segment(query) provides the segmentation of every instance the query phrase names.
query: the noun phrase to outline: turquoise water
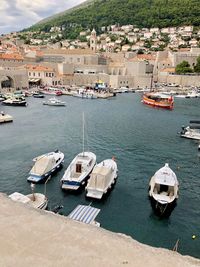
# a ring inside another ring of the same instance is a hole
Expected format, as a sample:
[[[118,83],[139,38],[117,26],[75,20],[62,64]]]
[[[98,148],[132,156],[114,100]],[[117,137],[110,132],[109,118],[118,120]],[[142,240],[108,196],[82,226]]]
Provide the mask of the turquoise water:
[[[30,193],[30,185],[26,180],[32,165],[32,159],[38,155],[58,149],[65,153],[65,160],[62,170],[52,177],[47,186],[47,194],[50,200],[49,209],[58,204],[64,205],[62,212],[66,216],[79,204],[89,204],[90,200],[86,200],[84,190],[77,194],[72,194],[61,191],[59,182],[70,161],[82,150],[82,112],[85,111],[86,133],[85,143],[86,147],[97,155],[97,161],[99,162],[114,155],[117,160],[119,174],[117,182],[113,190],[102,202],[93,201],[92,205],[101,209],[97,219],[105,229],[126,234],[143,243],[158,247],[173,248],[177,240],[180,239],[179,248],[180,253],[200,257],[200,162],[196,142],[194,141],[180,138],[177,134],[183,124],[187,125],[190,119],[200,119],[200,99],[175,99],[175,109],[171,111],[152,108],[141,104],[141,94],[121,94],[114,98],[105,100],[91,100],[81,99],[65,96],[60,98],[67,103],[66,107],[52,107],[42,105],[42,99],[27,98],[28,107],[11,107],[1,106],[1,110],[14,116],[14,123],[0,125],[0,138],[1,142],[0,149],[0,191],[9,194],[16,191],[26,194]],[[169,218],[161,220],[153,214],[148,197],[148,184],[150,177],[167,162],[177,175],[180,185],[180,195],[177,205]],[[36,185],[36,191],[43,192],[44,185]],[[198,237],[194,240],[191,238],[194,234]]]

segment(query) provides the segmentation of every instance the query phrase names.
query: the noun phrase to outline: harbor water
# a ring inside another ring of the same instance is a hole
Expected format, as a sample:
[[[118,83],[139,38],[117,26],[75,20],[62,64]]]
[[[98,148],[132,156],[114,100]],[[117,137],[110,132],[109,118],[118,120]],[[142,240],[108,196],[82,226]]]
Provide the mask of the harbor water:
[[[33,163],[32,159],[37,156],[58,149],[65,154],[65,160],[62,168],[47,184],[47,195],[49,199],[49,210],[58,205],[63,205],[62,213],[65,217],[79,204],[88,204],[101,209],[97,219],[105,229],[126,234],[143,243],[158,247],[172,249],[179,238],[178,252],[200,258],[200,156],[198,150],[198,145],[196,141],[180,138],[177,133],[183,125],[187,125],[191,119],[200,119],[200,99],[175,99],[175,107],[173,111],[152,108],[141,103],[141,94],[121,94],[109,99],[98,99],[90,100],[66,96],[62,96],[61,100],[67,102],[65,107],[42,106],[43,99],[27,98],[28,107],[9,107],[1,105],[0,109],[13,116],[14,122],[0,125],[0,191],[7,194],[17,191],[27,195],[31,192],[30,185],[26,180]],[[97,162],[115,156],[118,166],[118,179],[113,189],[108,196],[101,201],[93,201],[86,199],[84,189],[78,193],[63,192],[60,187],[60,180],[65,170],[74,157],[82,151],[82,111],[85,115],[85,148],[97,154]],[[161,167],[167,162],[176,174],[180,184],[179,198],[177,204],[170,217],[166,219],[161,219],[154,215],[148,197],[148,185],[150,177]],[[36,192],[44,192],[44,185],[40,184],[36,186]],[[192,239],[193,234],[196,238]]]

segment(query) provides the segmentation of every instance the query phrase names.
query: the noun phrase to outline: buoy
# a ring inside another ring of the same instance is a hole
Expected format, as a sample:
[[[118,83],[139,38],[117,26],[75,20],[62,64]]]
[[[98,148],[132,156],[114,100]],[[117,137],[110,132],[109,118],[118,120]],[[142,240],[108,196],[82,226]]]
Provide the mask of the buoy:
[[[192,235],[192,239],[195,239],[196,237],[196,235]]]

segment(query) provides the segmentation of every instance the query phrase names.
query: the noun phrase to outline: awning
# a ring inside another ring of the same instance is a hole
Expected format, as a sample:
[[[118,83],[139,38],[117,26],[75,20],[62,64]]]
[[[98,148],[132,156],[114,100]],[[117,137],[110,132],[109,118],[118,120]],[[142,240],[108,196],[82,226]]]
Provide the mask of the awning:
[[[36,78],[35,79],[33,78],[28,80],[30,81],[28,82],[37,82],[41,80],[42,79]]]
[[[82,222],[88,224],[92,223],[100,211],[101,210],[90,206],[80,205],[79,205],[67,216],[70,218],[74,220]]]

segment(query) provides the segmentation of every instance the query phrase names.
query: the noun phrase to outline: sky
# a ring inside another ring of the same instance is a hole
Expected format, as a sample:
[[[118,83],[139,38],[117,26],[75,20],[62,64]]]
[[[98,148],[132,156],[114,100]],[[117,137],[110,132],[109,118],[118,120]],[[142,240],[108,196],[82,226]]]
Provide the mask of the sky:
[[[30,26],[43,19],[55,14],[66,10],[67,9],[77,5],[85,1],[86,0],[0,0],[0,34],[3,34],[16,31],[19,31]]]

